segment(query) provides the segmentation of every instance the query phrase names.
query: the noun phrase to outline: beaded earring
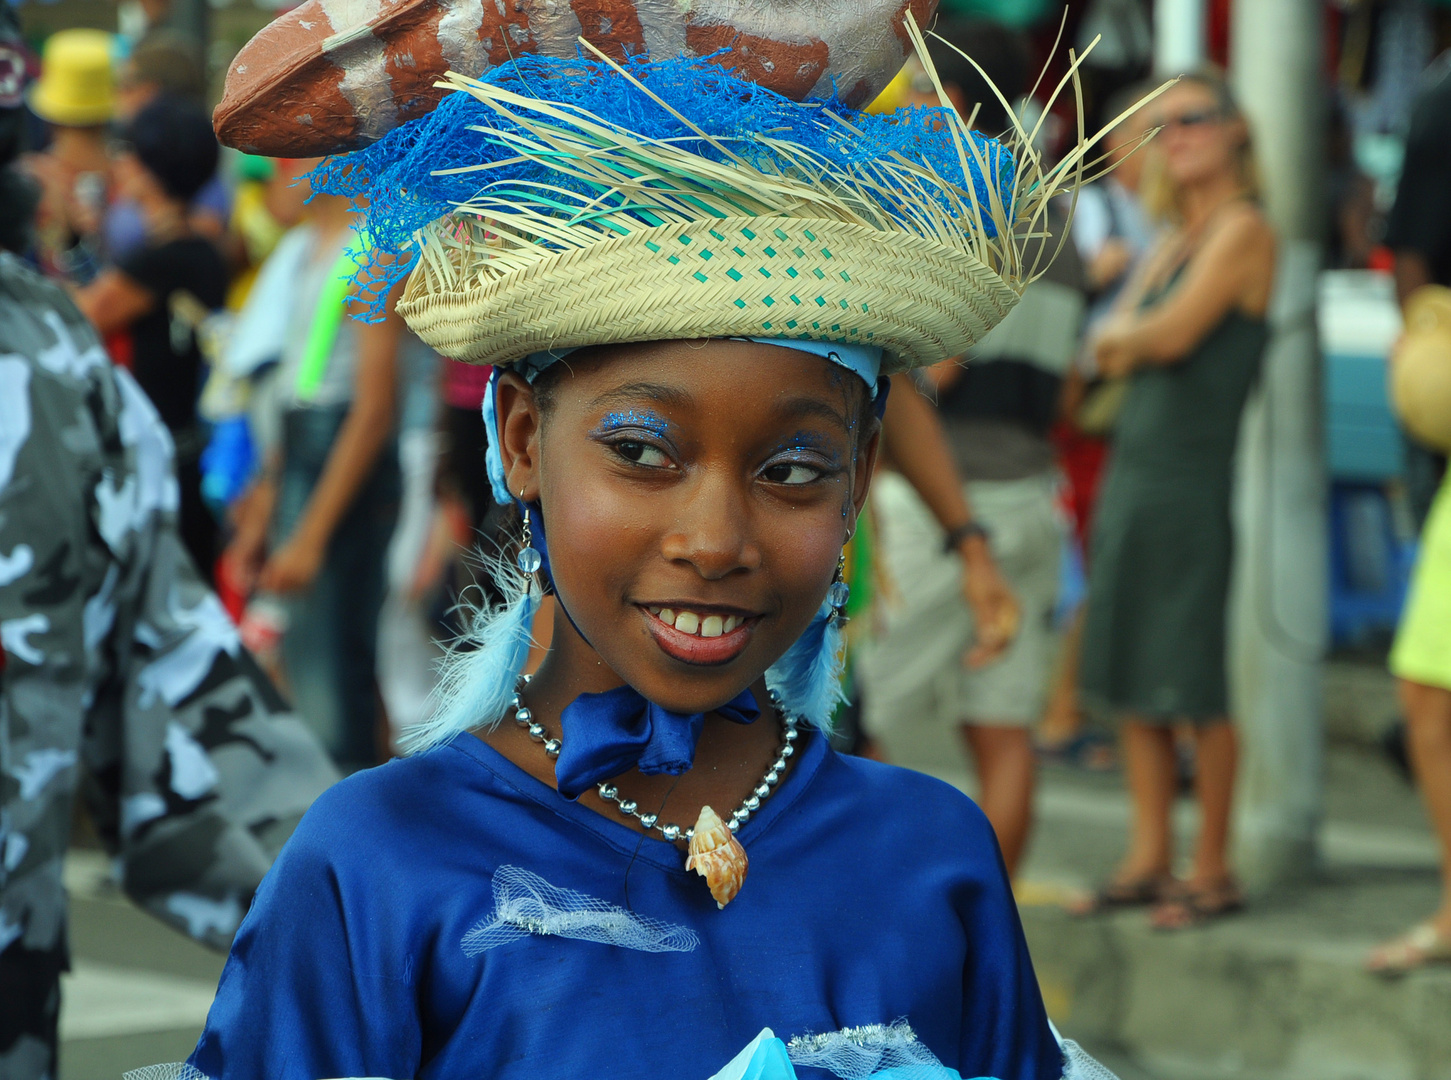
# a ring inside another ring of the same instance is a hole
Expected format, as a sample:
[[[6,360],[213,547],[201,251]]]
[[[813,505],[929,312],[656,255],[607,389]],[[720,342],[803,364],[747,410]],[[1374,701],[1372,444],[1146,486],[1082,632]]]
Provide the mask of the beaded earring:
[[[522,545],[518,553],[516,561],[521,571],[532,576],[541,568],[543,561],[541,553],[533,546],[533,537],[528,504],[524,502],[522,489],[518,500],[522,509],[523,526]]]
[[[833,609],[834,617],[838,619],[845,619],[845,610],[850,597],[850,588],[844,579],[846,562],[844,549],[839,557],[834,580],[828,591],[827,601]]]

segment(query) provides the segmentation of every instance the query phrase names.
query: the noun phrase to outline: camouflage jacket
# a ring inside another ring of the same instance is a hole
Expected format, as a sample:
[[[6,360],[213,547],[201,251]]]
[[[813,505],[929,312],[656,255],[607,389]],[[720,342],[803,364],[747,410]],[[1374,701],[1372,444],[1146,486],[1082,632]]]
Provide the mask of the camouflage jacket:
[[[62,292],[0,252],[0,661],[0,948],[48,949],[63,939],[62,859],[69,839],[72,802],[79,787],[108,846],[123,857],[125,891],[146,910],[211,945],[225,949],[276,851],[313,798],[336,778],[331,765],[243,648],[218,599],[199,579],[174,530],[178,493],[169,434],[134,379],[111,365],[88,325]]]

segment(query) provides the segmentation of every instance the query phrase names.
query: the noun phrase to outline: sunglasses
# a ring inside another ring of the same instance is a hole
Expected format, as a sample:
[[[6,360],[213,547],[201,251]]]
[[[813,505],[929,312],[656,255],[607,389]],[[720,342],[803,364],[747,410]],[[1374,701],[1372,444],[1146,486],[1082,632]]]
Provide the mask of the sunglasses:
[[[1175,116],[1160,117],[1157,122],[1159,127],[1167,131],[1177,127],[1190,129],[1201,127],[1220,122],[1223,118],[1222,112],[1218,110],[1200,110],[1183,113]]]

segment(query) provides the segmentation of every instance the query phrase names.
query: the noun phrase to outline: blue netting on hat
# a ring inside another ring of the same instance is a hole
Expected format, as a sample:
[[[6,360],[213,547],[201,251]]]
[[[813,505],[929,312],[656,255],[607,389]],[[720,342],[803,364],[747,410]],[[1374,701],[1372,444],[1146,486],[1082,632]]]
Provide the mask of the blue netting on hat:
[[[920,163],[937,179],[926,187],[941,212],[962,217],[967,185],[961,150],[941,108],[912,108],[879,115],[854,112],[837,100],[801,103],[736,77],[709,58],[628,59],[621,66],[640,86],[607,64],[587,57],[557,58],[530,54],[491,69],[479,81],[520,95],[507,116],[464,91],[447,94],[433,112],[398,128],[373,146],[325,161],[311,179],[318,190],[354,198],[362,205],[379,275],[391,284],[410,270],[417,231],[470,201],[515,199],[539,207],[555,196],[561,221],[577,221],[584,203],[630,212],[644,226],[660,224],[647,206],[633,211],[629,198],[569,171],[536,136],[533,123],[559,124],[551,109],[604,121],[636,143],[660,141],[714,162],[728,162],[732,155],[760,173],[830,186],[853,173],[869,176],[884,161]],[[997,140],[971,133],[979,159],[967,154],[971,187],[981,208],[981,230],[991,238],[998,233],[987,209],[995,203],[1011,212],[1015,175],[1013,155]],[[874,210],[905,223],[919,217],[923,189],[908,193],[885,183],[873,191]],[[447,172],[489,162],[488,171]]]

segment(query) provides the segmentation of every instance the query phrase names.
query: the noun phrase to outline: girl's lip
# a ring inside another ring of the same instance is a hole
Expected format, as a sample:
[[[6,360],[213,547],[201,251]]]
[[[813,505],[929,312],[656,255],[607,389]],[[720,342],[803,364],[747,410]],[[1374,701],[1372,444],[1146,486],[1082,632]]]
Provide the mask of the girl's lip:
[[[728,663],[744,651],[759,617],[749,617],[734,629],[719,636],[708,638],[686,633],[663,621],[645,607],[641,608],[647,627],[662,651],[674,659],[694,665],[710,666]]]

